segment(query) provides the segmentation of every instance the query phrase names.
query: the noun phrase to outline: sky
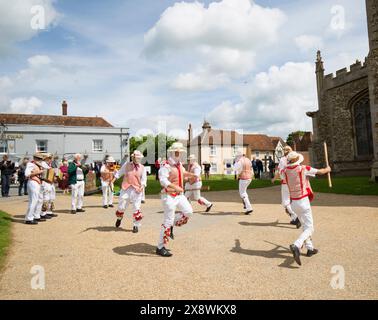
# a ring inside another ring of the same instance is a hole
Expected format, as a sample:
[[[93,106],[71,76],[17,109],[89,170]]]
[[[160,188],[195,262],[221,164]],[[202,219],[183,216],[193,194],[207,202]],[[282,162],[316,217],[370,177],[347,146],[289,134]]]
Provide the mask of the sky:
[[[321,50],[327,75],[352,64],[357,60],[364,61],[369,49],[367,34],[365,0],[218,0],[194,1],[146,0],[0,0],[0,112],[40,114],[61,114],[61,101],[66,100],[68,104],[68,114],[78,116],[102,116],[115,126],[126,127],[135,135],[162,132],[181,138],[185,137],[188,124],[192,124],[197,134],[205,118],[215,128],[229,129],[286,137],[291,131],[312,129],[311,119],[304,112],[317,110],[315,67],[316,51]]]

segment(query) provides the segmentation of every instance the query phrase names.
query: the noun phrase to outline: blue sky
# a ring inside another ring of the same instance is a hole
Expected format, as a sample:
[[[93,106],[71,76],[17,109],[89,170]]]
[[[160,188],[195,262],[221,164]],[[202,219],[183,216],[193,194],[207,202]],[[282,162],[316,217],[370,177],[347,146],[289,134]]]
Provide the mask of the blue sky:
[[[265,133],[285,137],[293,130],[311,130],[311,122],[304,112],[317,109],[314,64],[317,49],[322,49],[327,74],[353,63],[356,59],[363,60],[368,52],[365,5],[363,0],[278,1],[274,0],[259,1],[239,0],[204,1],[132,0],[0,0],[0,112],[9,112],[45,114],[59,114],[62,99],[68,100],[70,115],[102,116],[115,125],[130,127],[133,133],[156,132],[165,120],[169,133],[182,136],[189,122],[199,129],[205,116],[215,127]],[[45,10],[46,29],[37,31],[30,28],[30,7],[41,4]]]

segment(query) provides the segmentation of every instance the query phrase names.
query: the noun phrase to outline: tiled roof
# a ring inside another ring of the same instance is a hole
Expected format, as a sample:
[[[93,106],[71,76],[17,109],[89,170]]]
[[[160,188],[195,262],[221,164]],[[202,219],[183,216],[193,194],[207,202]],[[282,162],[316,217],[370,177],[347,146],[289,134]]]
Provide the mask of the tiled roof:
[[[269,136],[261,134],[245,134],[244,137],[244,143],[248,144],[252,151],[254,150],[259,151],[270,151],[275,150],[276,145],[273,145],[271,138]]]
[[[0,113],[0,123],[9,124],[34,125],[43,125],[62,126],[85,127],[113,127],[111,124],[101,117],[89,117],[71,116],[49,115],[11,114]]]

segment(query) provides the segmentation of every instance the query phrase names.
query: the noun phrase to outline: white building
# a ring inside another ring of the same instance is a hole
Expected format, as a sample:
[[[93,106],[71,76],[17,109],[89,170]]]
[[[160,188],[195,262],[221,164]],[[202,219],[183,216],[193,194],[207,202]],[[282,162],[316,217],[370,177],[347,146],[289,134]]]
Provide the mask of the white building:
[[[228,130],[212,129],[210,123],[205,121],[202,127],[202,132],[197,136],[193,138],[191,123],[189,124],[188,133],[188,139],[182,142],[187,145],[188,150],[188,154],[195,154],[200,164],[211,163],[210,174],[234,174],[233,166],[237,152],[242,152],[248,158],[252,160],[254,157],[263,161],[265,167],[267,167],[267,160],[271,156],[274,161],[278,163],[283,154],[283,147],[287,144],[279,137],[271,137],[261,134],[242,134],[232,130]],[[264,170],[268,172],[268,167]]]
[[[2,138],[0,135],[0,154],[9,154],[12,159],[18,159],[27,156],[31,157],[36,152],[48,152],[57,155],[60,159],[64,157],[71,158],[73,154],[78,153],[87,154],[89,162],[103,160],[105,154],[112,155],[115,159],[120,161],[128,152],[129,128],[123,128],[115,127],[101,117],[89,117],[67,116],[67,104],[63,100],[62,107],[62,115],[48,115],[10,114],[0,113],[0,123],[2,127]]]

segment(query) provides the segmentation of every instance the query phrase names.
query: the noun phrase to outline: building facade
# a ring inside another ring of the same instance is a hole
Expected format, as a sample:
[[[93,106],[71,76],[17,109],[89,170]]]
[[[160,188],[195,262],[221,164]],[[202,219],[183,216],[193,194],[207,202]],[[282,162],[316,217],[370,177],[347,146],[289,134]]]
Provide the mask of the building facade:
[[[49,152],[61,158],[71,159],[75,153],[80,153],[88,155],[88,161],[91,162],[103,160],[105,154],[113,156],[116,160],[121,161],[122,158],[128,155],[128,146],[129,132],[128,128],[120,128],[114,127],[101,117],[76,117],[67,115],[67,104],[64,102],[62,106],[63,111],[61,115],[57,116],[53,115],[42,115],[8,114],[0,113],[0,123],[3,127],[2,139],[0,136],[0,154],[8,154],[15,160],[27,156],[31,157],[36,152]]]
[[[332,74],[324,75],[324,65],[320,51],[317,52],[316,73],[319,109],[314,112],[308,112],[307,115],[311,117],[313,122],[313,141],[311,147],[311,156],[313,165],[319,167],[325,165],[323,142],[327,142],[330,164],[336,174],[349,175],[371,175],[372,180],[378,180],[378,3],[374,0],[366,0],[370,53],[363,63],[356,61],[349,69],[345,68],[337,71],[335,76]]]
[[[267,163],[270,156],[276,163],[283,154],[283,147],[287,144],[279,137],[270,137],[266,135],[256,134],[245,134],[231,130],[213,129],[208,121],[204,121],[201,133],[195,137],[193,137],[191,124],[189,124],[187,140],[181,141],[188,147],[188,154],[195,154],[200,164],[210,163],[211,166],[210,171],[211,174],[234,174],[233,164],[238,153],[242,152],[248,158],[252,160],[254,157],[262,160],[268,172]]]

